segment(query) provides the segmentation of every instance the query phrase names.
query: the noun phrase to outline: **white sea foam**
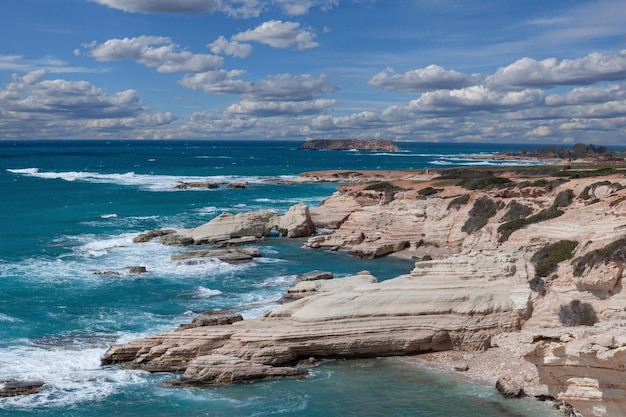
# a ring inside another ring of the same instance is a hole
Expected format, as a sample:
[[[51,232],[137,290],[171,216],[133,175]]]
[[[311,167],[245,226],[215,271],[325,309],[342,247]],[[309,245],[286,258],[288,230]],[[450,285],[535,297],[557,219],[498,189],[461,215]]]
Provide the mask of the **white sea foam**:
[[[19,322],[20,320],[4,314],[2,313],[0,313],[0,322]]]
[[[272,178],[256,176],[178,176],[166,175],[138,174],[133,172],[119,173],[106,173],[75,171],[56,172],[52,171],[42,171],[38,168],[27,168],[23,169],[7,169],[7,171],[15,174],[45,179],[59,179],[71,182],[77,181],[93,183],[113,184],[125,186],[133,186],[150,191],[176,191],[175,186],[182,182],[211,182],[226,183],[236,181],[245,181],[252,184],[261,184],[274,181]]]
[[[194,294],[194,298],[202,298],[200,299],[208,298],[220,295],[222,294],[222,292],[218,290],[214,290],[201,286],[199,286],[195,295]]]
[[[100,216],[103,219],[113,219],[118,217],[118,215],[113,213],[111,214],[104,214]]]
[[[286,204],[297,204],[301,202],[309,204],[315,204],[319,203],[327,197],[305,197],[303,198],[289,198],[281,199],[259,198],[252,201],[263,203]]]
[[[428,163],[432,165],[449,166],[447,165],[466,166],[532,166],[541,165],[542,163],[537,161],[523,160],[496,160],[488,159],[484,160],[478,159],[473,159],[455,158],[449,157],[451,158],[445,158],[429,161]]]
[[[256,285],[257,288],[286,288],[294,282],[296,275],[281,275],[279,276],[271,277]]]
[[[47,349],[29,346],[17,346],[0,350],[0,380],[39,380],[45,383],[41,392],[33,395],[0,399],[0,409],[16,409],[27,410],[35,408],[64,408],[87,402],[100,401],[129,385],[134,385],[145,381],[148,374],[143,372],[122,369],[104,368],[100,367],[100,359],[106,348],[72,349]]]
[[[194,264],[179,263],[171,260],[171,255],[182,252],[183,248],[162,245],[157,241],[136,244],[132,242],[133,233],[116,236],[83,235],[66,237],[59,243],[72,249],[71,251],[56,258],[37,257],[14,262],[0,263],[0,276],[14,276],[29,281],[61,283],[79,281],[85,285],[90,282],[96,285],[104,280],[118,279],[141,279],[155,277],[170,279],[185,279],[227,274],[255,267],[255,263],[234,265],[218,261]],[[130,266],[146,266],[147,273],[138,275],[130,273]],[[102,275],[98,273],[111,271],[117,275]]]

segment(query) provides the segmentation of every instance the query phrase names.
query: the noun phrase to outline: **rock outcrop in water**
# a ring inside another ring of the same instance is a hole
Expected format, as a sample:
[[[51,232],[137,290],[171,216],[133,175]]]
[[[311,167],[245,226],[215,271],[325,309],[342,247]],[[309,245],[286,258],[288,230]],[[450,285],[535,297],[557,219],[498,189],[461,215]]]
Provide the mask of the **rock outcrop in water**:
[[[372,139],[368,140],[348,139],[313,139],[305,142],[299,149],[308,150],[358,150],[369,151],[392,152],[397,152],[401,150],[392,140],[384,140]]]
[[[166,245],[179,246],[199,245],[206,244],[217,246],[239,245],[262,241],[274,229],[278,230],[279,235],[291,238],[308,237],[315,233],[315,225],[311,219],[308,206],[301,203],[293,206],[283,215],[277,215],[270,211],[262,211],[233,214],[224,212],[209,222],[197,227],[178,231],[170,230],[164,230],[148,231],[137,236],[132,240],[136,243],[146,242],[159,236],[161,243]]]
[[[595,416],[623,417],[626,409],[624,354],[626,347],[626,294],[621,290],[626,261],[626,182],[621,172],[609,177],[595,178],[586,170],[571,170],[546,179],[523,178],[523,174],[478,177],[435,180],[432,174],[391,176],[359,175],[360,183],[348,184],[310,213],[317,226],[335,227],[334,232],[311,237],[308,246],[342,252],[361,257],[375,257],[390,254],[415,259],[415,267],[409,274],[379,283],[365,272],[352,277],[298,282],[287,293],[291,301],[270,311],[263,317],[221,326],[201,327],[153,336],[110,348],[103,360],[104,364],[122,364],[152,371],[181,371],[181,383],[204,385],[252,379],[244,373],[247,366],[258,379],[278,375],[299,376],[302,370],[290,370],[300,359],[400,355],[452,349],[480,351],[498,344],[536,364],[542,381],[554,398],[571,403],[586,417]],[[220,368],[220,373],[210,372],[210,367]],[[319,172],[314,177],[325,180]]]

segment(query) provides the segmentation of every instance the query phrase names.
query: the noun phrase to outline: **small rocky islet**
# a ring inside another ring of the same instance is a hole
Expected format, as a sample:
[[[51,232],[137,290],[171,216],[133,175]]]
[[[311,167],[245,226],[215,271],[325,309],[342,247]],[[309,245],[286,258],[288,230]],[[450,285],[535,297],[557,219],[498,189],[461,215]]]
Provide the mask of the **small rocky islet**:
[[[102,360],[102,365],[121,365],[153,372],[177,372],[182,376],[171,385],[207,386],[279,377],[302,377],[315,362],[328,358],[414,355],[428,352],[453,361],[452,368],[471,376],[476,363],[470,359],[496,351],[504,362],[490,365],[488,373],[505,395],[532,395],[567,402],[583,416],[626,417],[626,295],[621,288],[626,256],[626,181],[622,166],[596,168],[588,165],[494,170],[466,169],[438,171],[329,171],[302,174],[303,181],[337,181],[345,184],[316,208],[298,205],[283,216],[266,213],[225,214],[198,228],[150,235],[154,238],[176,235],[187,245],[212,244],[228,246],[264,239],[273,228],[285,237],[306,239],[305,246],[319,250],[344,251],[353,256],[368,258],[393,255],[413,259],[416,267],[408,274],[380,282],[366,270],[345,278],[333,278],[329,271],[302,276],[288,291],[281,304],[258,319],[222,321],[212,315],[180,329],[110,347]],[[523,373],[514,364],[522,362],[535,365]],[[192,251],[184,260],[194,259]]]

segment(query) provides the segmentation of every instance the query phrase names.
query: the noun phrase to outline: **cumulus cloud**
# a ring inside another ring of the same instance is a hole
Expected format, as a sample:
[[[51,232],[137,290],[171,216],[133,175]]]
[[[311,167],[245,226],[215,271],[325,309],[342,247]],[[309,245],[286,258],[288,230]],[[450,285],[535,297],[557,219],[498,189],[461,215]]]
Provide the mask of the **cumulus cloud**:
[[[456,89],[469,86],[475,84],[480,78],[476,75],[467,75],[454,70],[448,70],[436,65],[430,65],[424,68],[412,70],[402,74],[396,74],[392,68],[387,68],[383,71],[377,74],[368,81],[368,85],[382,89],[397,92],[422,92],[443,89]]]
[[[228,41],[224,36],[220,36],[217,40],[207,45],[213,53],[218,54],[223,54],[237,57],[241,58],[245,58],[249,56],[252,52],[253,48],[250,44],[242,43],[234,41]]]
[[[300,28],[300,24],[296,22],[285,22],[278,20],[272,20],[263,23],[255,28],[235,35],[231,39],[235,41],[248,42],[256,42],[268,45],[277,48],[297,48],[302,50],[316,47],[320,45],[314,41],[315,34],[305,29]]]
[[[545,94],[543,90],[531,89],[520,91],[504,91],[494,90],[481,86],[473,86],[456,90],[439,90],[425,93],[418,99],[411,101],[404,109],[413,112],[431,112],[455,114],[459,112],[478,111],[489,111],[493,112],[518,110],[532,106],[542,105],[545,101]],[[395,105],[389,109],[398,109]]]
[[[175,117],[170,113],[158,113],[150,111],[140,100],[136,91],[128,90],[109,94],[85,81],[69,81],[61,79],[45,80],[46,71],[38,70],[22,76],[13,75],[13,81],[0,90],[0,106],[3,110],[0,120],[0,126],[7,135],[39,137],[53,126],[57,133],[70,126],[76,128],[80,127],[87,128],[108,123],[120,123],[125,119],[128,125],[137,128],[147,123],[151,125],[171,123]],[[16,131],[15,125],[17,121],[28,121],[21,124],[20,132]],[[74,137],[77,131],[84,134],[84,131],[77,130],[66,137]]]
[[[561,85],[589,85],[597,82],[622,80],[626,79],[626,50],[622,50],[612,55],[604,55],[596,52],[579,59],[566,59],[559,62],[556,58],[551,58],[539,61],[526,57],[519,60],[510,65],[498,69],[495,74],[487,77],[485,83],[494,88],[507,88],[511,89],[528,88],[549,88]]]
[[[182,86],[194,90],[218,94],[235,94],[251,101],[305,101],[317,98],[336,90],[335,86],[327,80],[325,74],[315,77],[309,74],[299,75],[284,74],[269,76],[264,79],[250,82],[237,79],[245,73],[237,70],[229,71],[220,70],[186,76],[178,83]]]
[[[321,99],[307,102],[272,102],[265,101],[261,102],[246,100],[239,103],[228,106],[225,113],[239,115],[244,115],[256,117],[293,116],[317,114],[329,111],[331,108],[337,104],[337,100],[332,100]]]
[[[220,67],[223,63],[223,58],[215,55],[205,54],[196,54],[183,50],[168,37],[152,36],[139,36],[139,37],[119,39],[111,39],[101,44],[87,44],[83,45],[96,60],[106,62],[110,61],[131,60],[151,68],[156,68],[158,72],[166,73],[183,72],[206,72]]]
[[[618,100],[626,100],[626,84],[615,84],[601,87],[579,87],[563,94],[555,94],[551,95],[546,98],[546,104],[549,106],[557,106],[574,105],[596,103],[600,103]]]

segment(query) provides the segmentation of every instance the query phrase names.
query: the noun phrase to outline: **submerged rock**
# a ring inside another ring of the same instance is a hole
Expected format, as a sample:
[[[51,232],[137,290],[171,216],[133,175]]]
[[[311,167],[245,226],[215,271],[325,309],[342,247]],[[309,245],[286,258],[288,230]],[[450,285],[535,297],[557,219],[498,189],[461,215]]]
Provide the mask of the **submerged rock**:
[[[187,251],[180,254],[176,254],[171,256],[172,261],[184,261],[188,264],[192,264],[196,261],[202,258],[214,258],[226,263],[237,264],[251,262],[256,257],[260,257],[261,255],[260,251],[256,248],[229,248],[225,249],[218,249],[196,250]]]

